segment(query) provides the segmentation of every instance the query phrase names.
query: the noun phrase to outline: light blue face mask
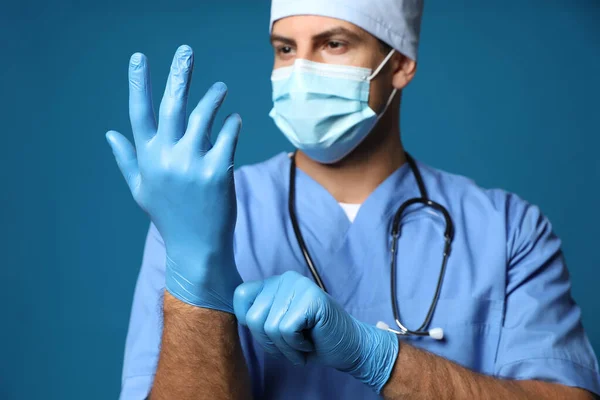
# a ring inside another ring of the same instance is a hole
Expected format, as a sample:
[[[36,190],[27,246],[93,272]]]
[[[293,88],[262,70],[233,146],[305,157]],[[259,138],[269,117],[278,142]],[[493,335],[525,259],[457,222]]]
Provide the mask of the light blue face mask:
[[[272,74],[273,96],[274,107],[269,115],[278,127],[296,148],[302,151],[315,161],[328,164],[341,160],[353,150],[365,139],[392,102],[397,90],[392,92],[382,112],[378,115],[369,106],[370,81],[375,78],[394,53],[393,49],[373,74],[371,69],[351,66],[318,63],[298,58],[292,66],[275,69]]]

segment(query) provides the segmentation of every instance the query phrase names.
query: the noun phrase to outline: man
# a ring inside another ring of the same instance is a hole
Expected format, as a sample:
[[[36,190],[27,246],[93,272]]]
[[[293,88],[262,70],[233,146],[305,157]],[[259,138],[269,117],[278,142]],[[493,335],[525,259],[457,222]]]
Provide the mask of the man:
[[[158,126],[153,111],[145,56],[135,53],[130,64],[130,113],[136,148],[113,130],[106,135],[135,200],[152,218],[133,306],[123,374],[122,399],[165,399],[276,398],[436,398],[589,399],[600,392],[598,364],[580,322],[580,311],[571,298],[569,278],[558,240],[538,208],[505,191],[480,189],[470,180],[417,163],[403,150],[399,129],[401,94],[415,74],[422,1],[414,0],[273,0],[271,38],[275,52],[272,119],[298,150],[295,155],[281,154],[261,164],[245,167],[233,174],[233,155],[241,121],[236,114],[227,119],[213,147],[209,139],[214,116],[225,96],[225,85],[215,83],[185,122],[185,109],[193,58],[190,47],[182,46],[176,54],[160,109]]]

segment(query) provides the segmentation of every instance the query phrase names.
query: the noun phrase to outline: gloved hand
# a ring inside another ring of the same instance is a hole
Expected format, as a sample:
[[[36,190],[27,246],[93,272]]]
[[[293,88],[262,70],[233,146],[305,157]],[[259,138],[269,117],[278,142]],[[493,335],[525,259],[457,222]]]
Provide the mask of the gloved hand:
[[[239,115],[232,115],[227,118],[213,147],[210,141],[210,133],[214,118],[225,97],[227,89],[223,83],[214,84],[192,112],[186,129],[186,105],[193,64],[193,53],[189,46],[180,46],[175,55],[160,108],[158,127],[153,112],[149,72],[146,57],[138,52],[131,57],[129,68],[129,111],[136,148],[118,132],[109,131],[106,136],[121,171],[135,200],[142,209],[146,211],[162,236],[166,247],[166,289],[176,298],[195,306],[233,312],[232,301],[235,288],[242,282],[234,261],[233,236],[236,217],[236,202],[233,171],[234,154],[241,121]]]
[[[282,275],[259,281],[243,283],[236,289],[234,297],[234,310],[239,323],[248,327],[256,341],[270,354],[277,356],[284,356],[296,365],[303,365],[309,361],[332,367],[350,374],[372,388],[379,393],[389,378],[398,353],[398,339],[395,334],[358,321],[349,314],[311,280],[295,272],[287,272]]]

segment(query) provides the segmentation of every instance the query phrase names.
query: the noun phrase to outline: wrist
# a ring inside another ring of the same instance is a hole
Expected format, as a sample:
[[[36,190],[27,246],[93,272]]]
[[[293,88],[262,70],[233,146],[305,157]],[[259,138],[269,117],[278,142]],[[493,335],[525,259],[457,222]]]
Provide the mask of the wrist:
[[[176,264],[186,268],[198,270],[200,268],[218,263],[223,263],[227,262],[234,263],[233,237],[230,244],[221,242],[213,243],[206,243],[197,238],[192,241],[175,241],[165,242],[165,246],[167,263]]]
[[[399,340],[396,334],[382,330],[371,325],[356,321],[359,326],[360,335],[363,339],[360,342],[360,355],[358,365],[355,371],[352,375],[370,387],[379,394],[390,377],[399,352]]]
[[[181,320],[181,323],[188,323],[192,326],[195,326],[206,321],[210,320],[211,326],[223,325],[235,319],[233,315],[216,310],[194,306],[184,302],[174,296],[167,290],[165,289],[163,303],[163,317],[165,320],[174,319]]]
[[[222,311],[233,314],[233,296],[236,288],[242,281],[232,257],[223,257],[207,260],[200,255],[197,260],[190,256],[180,257],[176,261],[167,254],[165,278],[166,290],[177,299],[192,306]]]

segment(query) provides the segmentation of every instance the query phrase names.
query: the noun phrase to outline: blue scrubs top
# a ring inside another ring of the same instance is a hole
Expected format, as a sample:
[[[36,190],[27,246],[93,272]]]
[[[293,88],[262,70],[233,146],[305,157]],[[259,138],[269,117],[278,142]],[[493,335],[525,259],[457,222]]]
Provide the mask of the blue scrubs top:
[[[444,328],[445,338],[441,341],[425,338],[401,338],[405,341],[481,373],[509,379],[535,379],[578,387],[600,394],[600,379],[597,360],[581,324],[581,311],[571,297],[569,277],[558,238],[539,209],[516,196],[500,190],[484,190],[467,178],[446,173],[418,163],[429,197],[447,208],[455,224],[455,236],[439,301],[429,327]],[[318,270],[330,294],[353,316],[367,323],[376,324],[380,319],[394,328],[390,290],[390,228],[393,215],[403,201],[420,195],[409,165],[405,164],[386,179],[366,200],[352,224],[334,197],[308,176],[298,169],[296,207],[301,231]],[[296,240],[288,213],[288,174],[291,159],[283,153],[263,163],[240,168],[235,175],[238,206],[235,245],[237,265],[243,280],[259,280],[291,270],[310,276]],[[141,269],[135,292],[125,354],[121,399],[144,399],[150,390],[158,359],[161,330],[161,297],[165,284],[165,251],[163,242],[155,227],[150,226]],[[444,220],[435,211],[415,205],[403,216],[398,252],[397,295],[403,324],[414,329],[422,323],[432,299],[442,259]],[[315,365],[296,367],[285,360],[274,359],[264,353],[245,329],[240,328],[241,340],[252,380],[255,398],[274,399],[374,399],[379,397],[367,387],[347,374]]]

